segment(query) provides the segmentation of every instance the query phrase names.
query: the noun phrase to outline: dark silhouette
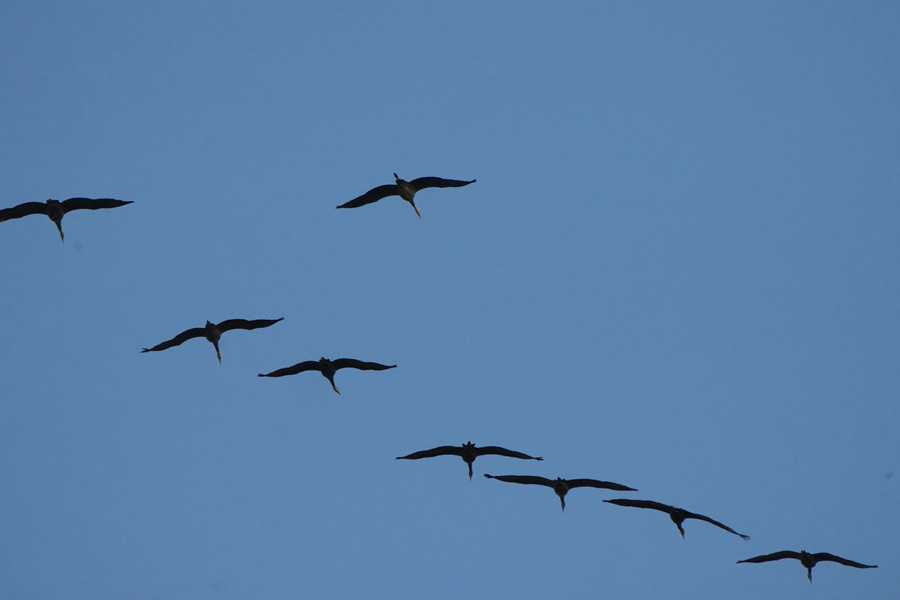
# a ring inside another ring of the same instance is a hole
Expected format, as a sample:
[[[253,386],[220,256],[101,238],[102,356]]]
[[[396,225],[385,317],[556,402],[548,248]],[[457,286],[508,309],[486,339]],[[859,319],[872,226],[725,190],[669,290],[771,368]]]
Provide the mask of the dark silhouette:
[[[512,483],[541,485],[552,488],[560,499],[562,509],[564,512],[565,506],[564,497],[570,489],[578,487],[588,487],[606,489],[610,489],[618,491],[637,491],[637,490],[620,484],[592,479],[581,478],[577,479],[569,479],[557,478],[554,480],[538,476],[528,476],[510,475],[496,476],[485,474],[484,477]]]
[[[811,572],[813,567],[819,562],[828,561],[840,563],[840,564],[857,568],[877,568],[877,565],[866,565],[848,559],[842,558],[826,552],[812,553],[802,550],[799,552],[787,550],[764,555],[762,555],[747,559],[737,561],[737,563],[757,563],[780,560],[786,558],[792,558],[800,560],[801,564],[808,569],[808,578],[811,584],[812,579]]]
[[[472,464],[478,456],[487,455],[497,455],[521,459],[529,459],[543,461],[543,457],[535,457],[519,452],[510,450],[497,446],[477,447],[470,441],[460,446],[441,446],[427,450],[415,452],[406,456],[396,457],[398,459],[409,459],[413,460],[444,455],[453,455],[461,457],[467,464],[470,481],[473,474],[472,468]]]
[[[214,345],[219,362],[221,363],[221,355],[218,344],[221,334],[232,329],[238,329],[251,330],[270,326],[282,320],[284,317],[270,320],[262,319],[256,320],[232,319],[216,324],[207,321],[205,326],[189,329],[179,334],[170,340],[161,343],[151,348],[145,348],[141,350],[142,353],[156,351],[161,351],[179,345],[192,338],[204,337]]]
[[[63,242],[65,234],[60,224],[64,215],[72,210],[85,209],[95,210],[105,208],[113,208],[129,204],[134,202],[107,198],[94,199],[77,197],[61,201],[49,199],[45,202],[27,202],[14,207],[0,210],[0,222],[35,214],[45,214],[56,224]]]
[[[373,203],[388,196],[397,195],[411,204],[417,214],[421,218],[420,212],[414,201],[414,197],[417,192],[425,188],[436,187],[440,188],[465,186],[475,182],[476,180],[467,181],[444,179],[437,177],[421,177],[408,182],[400,178],[394,173],[396,183],[379,186],[344,204],[337,206],[337,208],[354,208]]]
[[[653,509],[659,511],[668,513],[671,519],[676,525],[683,538],[684,536],[684,530],[682,524],[685,519],[696,519],[705,521],[740,537],[745,540],[750,540],[749,536],[737,532],[725,525],[706,516],[688,511],[683,509],[649,500],[613,499],[603,501],[621,506]]]
[[[299,363],[292,366],[280,369],[267,374],[258,374],[259,377],[280,377],[288,375],[293,375],[301,372],[313,370],[320,371],[330,382],[335,392],[340,395],[339,389],[334,382],[334,376],[337,370],[344,368],[353,368],[361,370],[374,370],[378,371],[395,368],[396,365],[389,366],[373,362],[364,362],[359,360],[347,358],[343,358],[330,360],[323,357],[316,361],[310,360]]]

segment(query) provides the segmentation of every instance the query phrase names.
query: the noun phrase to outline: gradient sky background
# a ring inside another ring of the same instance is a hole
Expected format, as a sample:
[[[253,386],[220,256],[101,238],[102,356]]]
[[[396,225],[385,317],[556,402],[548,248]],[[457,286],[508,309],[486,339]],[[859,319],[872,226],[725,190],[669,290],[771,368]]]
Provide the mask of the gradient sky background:
[[[76,196],[132,199],[129,207],[67,214],[65,244],[48,218],[33,216],[0,224],[0,338],[5,349],[0,367],[0,598],[12,600],[382,598],[889,598],[900,590],[900,405],[898,401],[900,259],[900,5],[895,2],[453,2],[8,2],[0,5],[0,154],[3,206]],[[393,171],[408,179],[426,175],[479,180],[466,188],[420,192],[421,221],[399,197],[350,211],[333,208],[392,178]],[[271,328],[222,336],[222,365],[202,338],[161,353],[138,352],[208,320],[285,317]],[[485,480],[482,473],[599,478],[637,487],[636,494],[574,489],[562,514],[552,490]],[[544,462],[479,457],[472,482],[458,457],[396,462],[394,456],[469,440],[544,456]],[[317,357],[350,357],[400,365],[386,372],[339,371],[340,397],[318,373],[263,380],[255,375]],[[603,504],[614,497],[652,499],[704,513],[752,536],[749,543],[700,521],[687,521],[684,540],[665,514]],[[784,549],[830,552],[880,567],[862,571],[828,563],[815,567],[812,586],[798,561],[736,566],[736,560]]]

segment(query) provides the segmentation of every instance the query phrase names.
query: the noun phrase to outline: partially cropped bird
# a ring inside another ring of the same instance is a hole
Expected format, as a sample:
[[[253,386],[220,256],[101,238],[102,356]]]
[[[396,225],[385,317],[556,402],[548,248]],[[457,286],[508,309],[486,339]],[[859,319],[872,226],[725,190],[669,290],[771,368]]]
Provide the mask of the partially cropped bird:
[[[420,211],[414,201],[415,194],[422,189],[433,187],[441,188],[466,186],[477,180],[466,181],[446,179],[435,177],[421,177],[410,181],[406,181],[400,178],[394,172],[395,184],[381,185],[346,203],[335,208],[354,208],[373,203],[388,196],[397,195],[411,204],[421,219]]]
[[[418,459],[427,458],[444,455],[452,455],[461,457],[468,464],[468,473],[471,481],[473,475],[472,464],[478,456],[489,455],[497,455],[521,459],[528,459],[542,461],[543,457],[535,457],[519,452],[510,450],[497,446],[491,446],[477,447],[470,441],[460,446],[441,446],[426,450],[415,452],[406,456],[396,457],[398,459]]]
[[[800,560],[801,564],[807,568],[809,581],[812,581],[811,570],[819,562],[827,561],[836,562],[843,565],[858,568],[877,568],[877,565],[868,565],[860,563],[831,554],[826,552],[812,553],[802,550],[799,552],[787,550],[764,555],[762,555],[747,559],[737,561],[737,563],[757,563],[780,560],[786,558],[792,558]]]
[[[192,338],[205,337],[215,348],[219,362],[221,363],[221,354],[218,343],[222,333],[235,329],[253,330],[254,329],[268,327],[282,320],[284,317],[276,319],[260,319],[256,320],[234,319],[225,320],[217,324],[207,321],[205,326],[188,329],[169,340],[161,343],[151,348],[145,348],[141,350],[142,353],[156,351],[161,351],[179,345]]]
[[[534,484],[541,485],[552,488],[559,498],[563,512],[565,508],[565,503],[564,499],[568,491],[573,488],[580,487],[588,487],[606,489],[610,489],[618,491],[637,491],[637,490],[620,484],[592,479],[583,478],[575,479],[569,479],[557,478],[554,480],[538,476],[532,476],[508,475],[496,476],[485,474],[484,477],[512,483],[525,484]]]
[[[396,365],[389,366],[373,362],[366,362],[349,358],[342,358],[331,360],[321,357],[318,361],[312,360],[304,361],[289,367],[282,368],[267,374],[258,374],[259,377],[280,377],[288,375],[293,375],[301,372],[313,370],[320,371],[323,376],[327,378],[336,392],[340,395],[339,389],[334,382],[334,377],[337,370],[344,368],[353,368],[361,370],[374,370],[378,371],[395,368]]]
[[[691,512],[683,509],[653,501],[645,500],[617,499],[612,499],[603,501],[622,506],[652,509],[668,513],[671,519],[676,525],[683,538],[684,536],[684,530],[682,524],[685,519],[696,519],[705,521],[740,537],[745,540],[750,540],[749,536],[737,532],[725,525],[704,515]]]
[[[56,224],[63,242],[65,234],[61,226],[61,222],[65,214],[73,210],[82,209],[88,209],[92,210],[106,208],[113,208],[132,203],[134,201],[125,201],[108,198],[93,199],[76,197],[62,201],[49,199],[45,202],[27,202],[14,207],[0,210],[0,222],[35,214],[45,214]]]

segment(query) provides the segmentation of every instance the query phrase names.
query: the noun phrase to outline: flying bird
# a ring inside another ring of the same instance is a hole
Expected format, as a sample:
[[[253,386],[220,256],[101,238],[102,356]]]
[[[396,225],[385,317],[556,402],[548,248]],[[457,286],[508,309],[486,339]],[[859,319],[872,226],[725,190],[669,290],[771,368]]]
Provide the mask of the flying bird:
[[[441,446],[427,450],[415,452],[406,456],[396,457],[398,459],[409,459],[413,460],[444,455],[452,455],[459,456],[467,463],[470,481],[473,474],[472,468],[472,464],[478,456],[487,455],[497,455],[521,459],[529,459],[543,461],[543,457],[535,457],[519,452],[510,450],[497,446],[477,447],[470,441],[460,446]]]
[[[339,389],[334,382],[334,377],[337,370],[344,368],[353,368],[361,370],[373,370],[380,371],[397,367],[394,365],[389,366],[373,362],[366,362],[349,358],[343,358],[332,360],[322,357],[318,361],[312,360],[300,362],[292,366],[280,369],[267,374],[258,374],[259,377],[280,377],[288,375],[293,375],[301,372],[313,370],[321,372],[323,376],[327,378],[335,391],[340,395]]]
[[[466,186],[477,180],[466,181],[446,179],[435,177],[422,177],[409,181],[402,180],[394,173],[396,184],[381,185],[346,203],[335,208],[355,208],[376,202],[383,198],[394,195],[398,195],[411,204],[421,219],[420,211],[414,201],[415,194],[422,189],[433,187],[441,188]]]
[[[221,355],[218,344],[222,333],[235,329],[251,330],[270,326],[282,320],[284,317],[276,319],[260,319],[256,320],[234,319],[225,320],[217,324],[207,321],[205,326],[188,329],[169,340],[161,343],[151,348],[145,348],[141,350],[142,353],[165,350],[172,347],[177,346],[190,339],[204,337],[215,347],[218,359],[221,365]]]
[[[45,202],[27,202],[14,207],[0,210],[0,222],[35,214],[45,214],[56,224],[63,242],[65,234],[61,226],[61,222],[65,214],[73,210],[82,209],[94,210],[104,208],[113,208],[129,204],[134,202],[107,198],[94,199],[77,197],[61,201],[49,199]]]
[[[645,500],[617,499],[612,499],[603,501],[621,506],[653,509],[668,513],[671,519],[676,525],[683,538],[684,536],[684,530],[682,524],[685,519],[696,519],[705,521],[740,537],[745,540],[750,540],[749,536],[737,532],[725,525],[704,515],[691,512],[683,509],[653,501]]]
[[[554,480],[538,476],[531,476],[509,475],[496,476],[485,474],[484,477],[512,483],[541,485],[552,488],[560,499],[563,512],[565,508],[565,496],[570,489],[578,487],[588,487],[606,489],[610,489],[618,491],[637,491],[637,490],[620,484],[592,479],[583,478],[575,479],[569,479],[557,478]]]
[[[808,578],[811,584],[812,579],[811,572],[813,567],[819,562],[828,561],[840,563],[840,564],[857,568],[877,568],[877,565],[867,565],[860,563],[824,552],[812,553],[802,550],[799,552],[787,550],[764,555],[762,555],[747,559],[737,561],[737,563],[757,563],[780,560],[786,558],[792,558],[800,560],[801,564],[808,569]]]

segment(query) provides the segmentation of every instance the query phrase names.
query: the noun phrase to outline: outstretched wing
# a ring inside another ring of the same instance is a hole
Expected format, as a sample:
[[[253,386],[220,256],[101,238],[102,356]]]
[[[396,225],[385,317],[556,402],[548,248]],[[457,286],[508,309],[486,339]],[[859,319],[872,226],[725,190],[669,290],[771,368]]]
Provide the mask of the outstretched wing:
[[[188,340],[198,337],[205,337],[205,328],[192,328],[181,333],[169,340],[161,343],[151,348],[145,348],[140,351],[142,352],[161,351],[179,345]]]
[[[296,374],[302,372],[312,370],[320,371],[321,366],[319,361],[310,360],[298,363],[292,366],[283,368],[266,374],[258,374],[259,377],[279,377]]]
[[[459,446],[442,446],[431,449],[415,452],[405,456],[395,458],[400,459],[418,459],[427,458],[444,455],[449,455],[462,456],[463,449]]]
[[[278,319],[260,319],[256,320],[236,319],[229,319],[216,325],[220,332],[223,332],[235,329],[251,330],[270,326],[284,319],[280,318]]]
[[[88,209],[93,210],[107,208],[114,208],[133,203],[133,201],[125,201],[108,198],[93,199],[76,197],[77,198],[71,198],[61,202],[61,206],[64,213],[74,210],[81,209]]]
[[[638,491],[635,489],[630,487],[615,483],[586,478],[579,479],[569,479],[567,482],[569,488],[584,487],[588,487],[606,489],[610,489],[618,491]]]
[[[490,455],[498,455],[521,459],[530,459],[542,461],[543,457],[535,457],[519,452],[510,450],[496,446],[475,447],[475,456]],[[461,448],[457,448],[460,452],[461,456]]]
[[[784,559],[789,558],[800,559],[801,555],[799,552],[786,550],[754,557],[747,559],[737,561],[737,563],[759,563]]]
[[[487,478],[491,478],[506,482],[525,484],[532,484],[541,485],[553,488],[554,486],[554,481],[543,477],[537,476],[511,475],[506,475],[496,476],[485,474],[483,475]]]
[[[646,500],[620,499],[603,500],[605,502],[628,507],[632,507],[652,509],[664,512],[671,514],[672,507],[658,502]]]
[[[346,358],[342,358],[331,361],[335,369],[348,368],[353,368],[361,370],[374,370],[379,371],[397,367],[395,365],[390,366],[372,362],[366,362],[354,359]]]
[[[12,219],[19,218],[33,214],[48,214],[47,208],[48,204],[41,202],[27,202],[14,207],[0,210],[0,222]]]
[[[395,184],[386,184],[375,188],[356,198],[344,204],[338,206],[335,208],[355,208],[376,202],[385,197],[399,194],[399,187]]]
[[[843,565],[859,568],[877,568],[877,565],[867,565],[824,552],[811,554],[817,562],[822,561],[830,561],[839,563]]]
[[[738,533],[729,527],[709,517],[682,509],[685,518],[695,519],[705,521],[731,533],[740,537],[745,540],[749,540],[750,536]]]
[[[441,188],[452,187],[460,187],[468,185],[475,182],[477,180],[466,181],[438,178],[440,177],[421,177],[408,182],[413,186],[416,191],[426,188],[433,187]]]

